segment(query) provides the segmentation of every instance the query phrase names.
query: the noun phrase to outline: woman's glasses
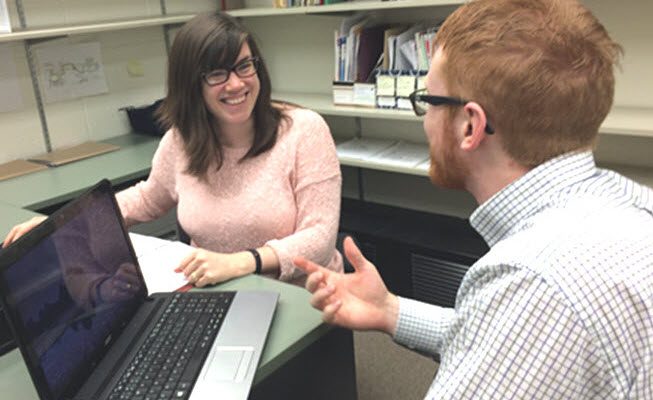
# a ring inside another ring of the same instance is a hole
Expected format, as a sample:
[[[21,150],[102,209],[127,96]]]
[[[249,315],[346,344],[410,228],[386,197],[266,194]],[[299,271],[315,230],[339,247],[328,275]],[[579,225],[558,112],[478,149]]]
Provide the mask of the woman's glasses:
[[[246,78],[256,74],[259,64],[259,57],[249,57],[237,63],[229,69],[218,69],[205,73],[201,75],[203,79],[208,85],[213,86],[219,85],[227,82],[232,71],[240,78]]]

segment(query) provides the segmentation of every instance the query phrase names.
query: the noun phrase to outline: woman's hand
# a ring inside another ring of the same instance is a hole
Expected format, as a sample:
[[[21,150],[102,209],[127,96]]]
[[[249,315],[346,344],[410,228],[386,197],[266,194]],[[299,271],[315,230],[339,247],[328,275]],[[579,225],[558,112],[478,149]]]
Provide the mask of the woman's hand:
[[[48,217],[42,216],[36,216],[27,221],[17,225],[12,228],[5,238],[2,244],[2,247],[6,247],[8,246],[26,233],[45,220]]]
[[[183,272],[188,282],[198,287],[214,284],[255,272],[255,261],[251,253],[247,252],[240,252],[228,254],[214,252],[198,248],[192,251],[180,264],[175,270],[175,272]]]

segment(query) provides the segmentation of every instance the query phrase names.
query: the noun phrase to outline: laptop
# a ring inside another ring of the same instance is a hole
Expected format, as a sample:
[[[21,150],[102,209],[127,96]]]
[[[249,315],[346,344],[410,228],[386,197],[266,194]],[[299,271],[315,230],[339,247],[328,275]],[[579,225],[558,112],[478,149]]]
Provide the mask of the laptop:
[[[194,291],[182,293],[157,293],[149,295],[110,184],[104,179],[92,189],[53,214],[41,224],[0,252],[0,300],[40,399],[44,400],[67,399],[247,399],[278,300],[278,293],[263,291]]]

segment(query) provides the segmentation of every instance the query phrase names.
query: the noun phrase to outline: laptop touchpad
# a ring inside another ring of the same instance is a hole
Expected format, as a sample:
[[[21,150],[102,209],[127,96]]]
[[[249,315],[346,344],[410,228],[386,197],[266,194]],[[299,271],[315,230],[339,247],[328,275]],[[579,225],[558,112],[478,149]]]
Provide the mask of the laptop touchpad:
[[[213,353],[205,375],[203,379],[209,381],[222,381],[241,382],[245,377],[248,371],[254,351],[252,347],[246,346],[219,346]]]

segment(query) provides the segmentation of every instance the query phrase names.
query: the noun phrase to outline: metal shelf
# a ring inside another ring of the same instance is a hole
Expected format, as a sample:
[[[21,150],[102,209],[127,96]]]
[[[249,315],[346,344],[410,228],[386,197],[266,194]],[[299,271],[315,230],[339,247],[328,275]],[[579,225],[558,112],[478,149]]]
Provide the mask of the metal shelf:
[[[420,120],[412,111],[355,106],[344,106],[334,105],[332,99],[332,95],[311,93],[283,92],[276,92],[271,96],[275,99],[291,102],[313,110],[323,115],[386,119],[395,120],[418,121]]]
[[[361,11],[391,10],[396,9],[404,9],[425,7],[463,5],[465,1],[457,0],[407,0],[385,1],[372,0],[366,1],[349,2],[318,6],[288,7],[290,8],[274,8],[270,7],[262,8],[249,8],[230,10],[229,13],[234,16],[241,17],[256,17],[279,16],[305,14],[330,14],[349,13]]]
[[[10,33],[0,34],[0,43],[5,42],[44,38],[80,34],[99,32],[121,30],[183,23],[191,19],[195,15],[191,14],[184,14],[182,15],[173,15],[150,17],[126,20],[115,20],[73,25],[51,27],[39,28],[17,29]]]
[[[343,116],[392,120],[421,121],[422,118],[415,116],[412,111],[350,106],[341,106],[333,105],[332,96],[327,94],[286,92],[275,92],[272,97],[275,99],[288,101],[313,110],[323,115],[334,116]],[[598,132],[605,135],[623,135],[653,138],[653,108],[614,106]]]
[[[401,167],[380,162],[363,160],[355,160],[339,157],[340,165],[369,169],[403,174],[420,176],[425,177],[429,177],[429,172],[427,168],[407,167]]]
[[[177,15],[169,15],[94,22],[50,27],[17,29],[10,33],[0,34],[0,43],[6,42],[80,34],[129,29],[185,23],[192,18],[195,14],[181,14]],[[312,6],[285,8],[245,8],[226,11],[232,15],[238,17],[258,17],[309,14],[336,14],[363,11],[403,9],[425,7],[460,5],[465,1],[445,0],[410,0],[384,1],[372,0],[374,1],[351,2],[320,6]]]

